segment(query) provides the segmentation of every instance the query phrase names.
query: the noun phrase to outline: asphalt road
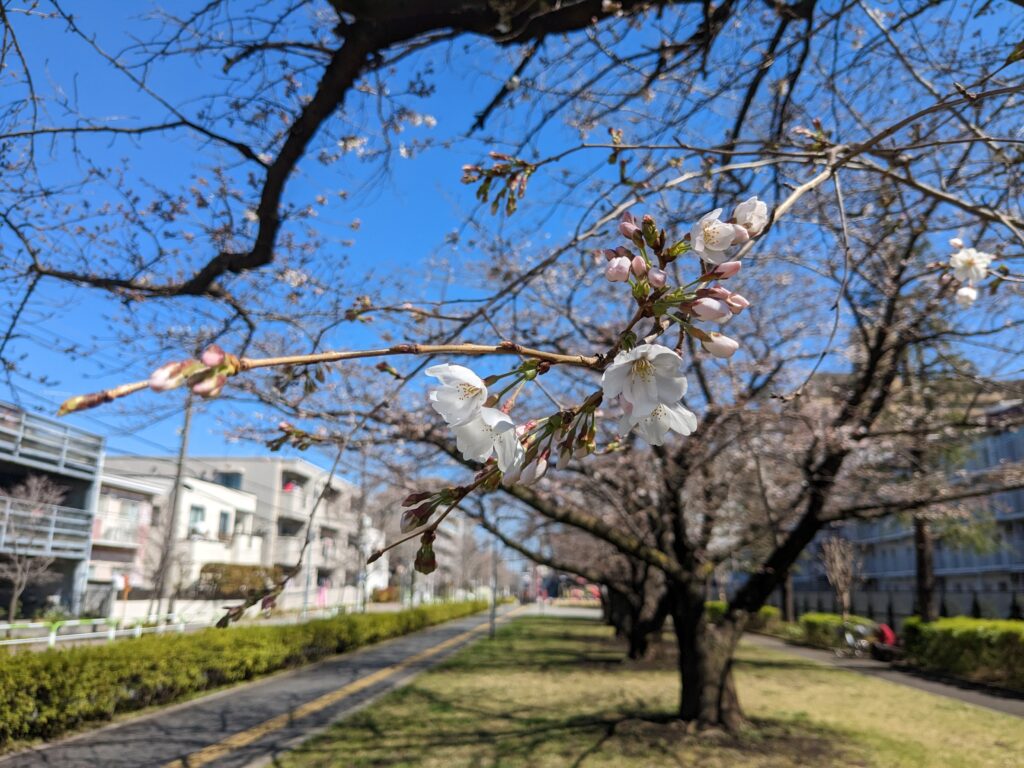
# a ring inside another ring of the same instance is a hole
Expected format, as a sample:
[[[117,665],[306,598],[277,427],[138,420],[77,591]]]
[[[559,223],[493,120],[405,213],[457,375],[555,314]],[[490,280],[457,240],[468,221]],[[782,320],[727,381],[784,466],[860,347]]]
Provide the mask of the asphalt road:
[[[485,635],[490,616],[485,612],[290,671],[204,697],[1,759],[2,768],[53,766],[61,768],[184,768],[242,766],[272,762],[274,756],[293,747],[317,730],[409,680],[418,673],[442,661],[463,646]],[[505,609],[501,618],[513,612]]]
[[[780,651],[806,659],[828,664],[902,685],[926,692],[1024,718],[1024,695],[1002,694],[966,683],[957,684],[903,670],[869,658],[854,658],[838,657],[830,651],[788,644],[776,638],[748,633],[744,637],[744,642]]]

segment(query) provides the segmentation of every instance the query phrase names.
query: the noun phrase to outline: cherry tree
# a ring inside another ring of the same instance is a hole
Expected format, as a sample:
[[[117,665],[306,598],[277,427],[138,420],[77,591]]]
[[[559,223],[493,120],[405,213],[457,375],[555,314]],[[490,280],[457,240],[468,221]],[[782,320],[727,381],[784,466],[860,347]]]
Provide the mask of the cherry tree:
[[[159,106],[160,118],[116,125],[57,101],[72,122],[50,124],[30,107],[40,103],[16,23],[5,14],[4,60],[22,73],[15,86],[31,96],[4,113],[2,137],[16,147],[4,182],[5,284],[15,308],[0,353],[6,354],[41,289],[59,283],[108,295],[124,323],[120,353],[154,361],[150,377],[67,399],[60,412],[74,413],[152,389],[257,402],[281,415],[277,430],[253,429],[273,447],[327,448],[339,466],[349,451],[421,445],[452,474],[430,487],[409,488],[397,541],[418,540],[417,569],[436,568],[435,535],[450,513],[501,494],[530,515],[593,540],[630,573],[626,581],[663,584],[679,650],[682,719],[701,727],[735,727],[743,720],[732,675],[732,657],[747,621],[782,584],[811,540],[833,521],[920,509],[1019,487],[1012,467],[981,473],[966,488],[931,471],[905,484],[879,471],[897,442],[980,432],[978,408],[912,423],[896,416],[898,381],[913,355],[985,355],[984,371],[951,364],[949,374],[980,391],[998,386],[1020,361],[1019,261],[1024,243],[1019,162],[1020,84],[1003,72],[1020,58],[1018,27],[993,4],[951,26],[929,2],[885,14],[863,3],[840,6],[512,0],[505,2],[329,2],[306,17],[289,5],[274,16],[226,1],[205,4],[189,17],[165,16],[160,33],[115,56],[53,0],[48,16]],[[456,261],[431,266],[474,290],[450,300],[391,273],[359,279],[344,261],[318,257],[329,236],[314,225],[324,192],[296,189],[292,182],[308,157],[330,167],[351,155],[403,159],[424,147],[393,142],[416,113],[406,102],[431,91],[429,55],[455,41],[474,45],[459,62],[504,48],[511,68],[470,128],[491,133],[460,172],[480,203],[449,241]],[[198,143],[209,168],[146,195],[91,155],[90,135],[113,140],[184,134]],[[159,95],[154,70],[191,58],[222,67],[229,85],[189,109]],[[740,556],[747,572],[719,624],[708,623],[704,605],[709,577]],[[53,183],[36,145],[45,140],[80,163],[81,176]],[[396,96],[388,79],[403,60],[425,62],[407,90]],[[378,344],[351,343],[371,326]],[[8,370],[31,376],[9,353]],[[94,214],[92,194],[107,202]],[[176,322],[188,306],[192,323]]]

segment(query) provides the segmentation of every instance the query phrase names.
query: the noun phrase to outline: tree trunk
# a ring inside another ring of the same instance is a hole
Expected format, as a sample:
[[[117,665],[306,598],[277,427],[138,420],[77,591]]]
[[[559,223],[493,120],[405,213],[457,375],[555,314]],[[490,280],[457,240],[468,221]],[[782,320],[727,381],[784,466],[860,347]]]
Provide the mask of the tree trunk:
[[[783,620],[787,622],[795,622],[796,620],[792,579],[791,574],[787,573],[786,577],[780,585]]]
[[[11,582],[11,592],[8,609],[8,615],[7,619],[8,623],[13,623],[17,617],[19,599],[27,585],[27,583],[20,571]]]
[[[935,585],[934,560],[934,543],[927,520],[918,514],[914,519],[914,534],[915,554],[916,598],[918,613],[922,621],[929,622],[935,620],[933,608]]]
[[[679,668],[681,681],[680,718],[699,729],[722,728],[733,731],[743,724],[743,718],[737,696],[732,670],[733,654],[742,631],[741,627],[728,618],[719,626],[711,626],[705,621],[703,591],[699,586],[673,585],[673,603],[672,610],[679,653]]]

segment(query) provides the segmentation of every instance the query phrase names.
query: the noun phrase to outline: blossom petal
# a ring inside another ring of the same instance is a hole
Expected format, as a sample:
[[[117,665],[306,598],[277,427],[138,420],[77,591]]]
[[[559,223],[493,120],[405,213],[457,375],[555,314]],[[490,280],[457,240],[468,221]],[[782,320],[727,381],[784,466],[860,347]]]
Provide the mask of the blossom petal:
[[[485,424],[482,418],[476,418],[468,423],[454,428],[457,447],[465,459],[481,462],[485,461],[492,455],[494,448],[493,437],[493,430]]]

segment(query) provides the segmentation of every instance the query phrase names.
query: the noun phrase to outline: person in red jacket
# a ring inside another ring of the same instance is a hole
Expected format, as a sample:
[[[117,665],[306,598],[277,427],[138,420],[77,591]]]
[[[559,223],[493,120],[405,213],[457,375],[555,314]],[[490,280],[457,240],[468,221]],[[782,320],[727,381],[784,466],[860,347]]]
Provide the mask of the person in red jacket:
[[[872,658],[882,661],[892,661],[899,653],[897,645],[898,641],[896,634],[890,626],[884,623],[879,623],[876,628],[876,639],[872,642],[871,651]]]
[[[895,646],[897,643],[897,636],[891,627],[884,623],[880,623],[877,628],[878,634],[878,642],[883,645],[890,646]]]

